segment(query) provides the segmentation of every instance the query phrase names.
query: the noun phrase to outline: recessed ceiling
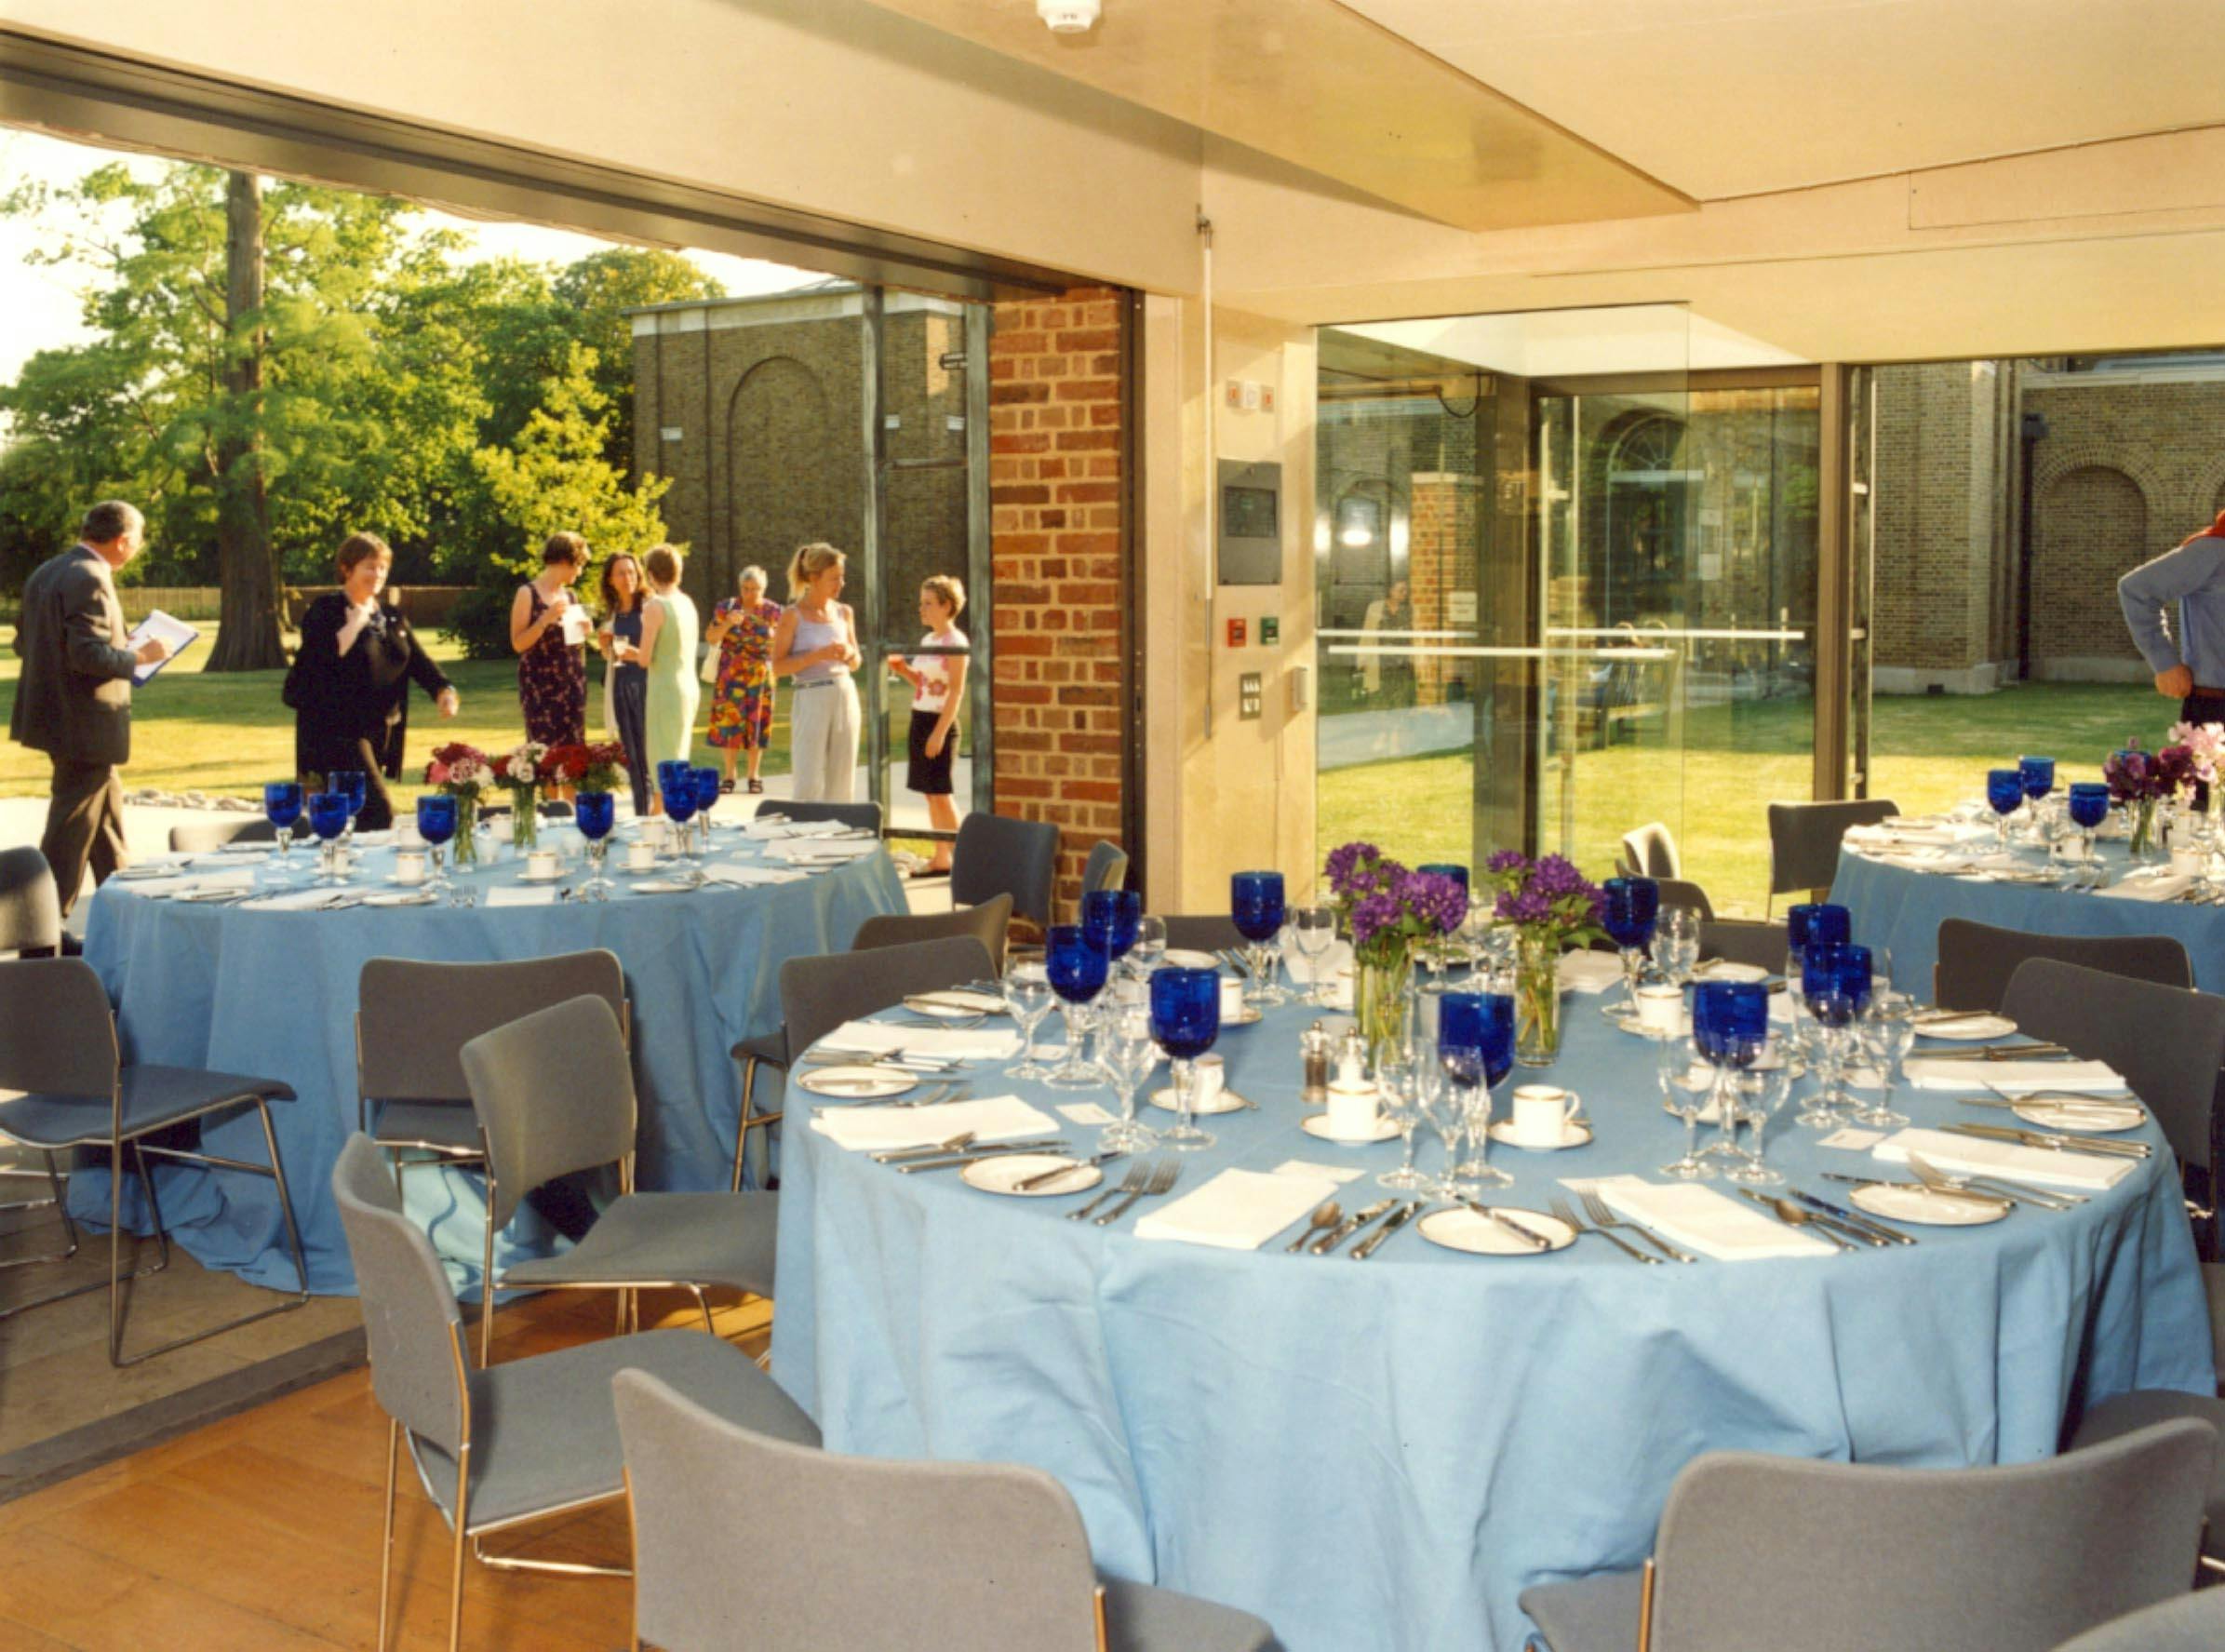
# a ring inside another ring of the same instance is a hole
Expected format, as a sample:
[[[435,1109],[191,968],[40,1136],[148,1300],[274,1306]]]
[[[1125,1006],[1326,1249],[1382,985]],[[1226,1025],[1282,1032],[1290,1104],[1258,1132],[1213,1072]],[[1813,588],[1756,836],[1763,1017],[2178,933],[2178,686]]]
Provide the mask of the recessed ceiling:
[[[874,0],[885,8],[1274,156],[1378,199],[1460,229],[1480,230],[1637,217],[1689,209],[1681,195],[1333,0],[1107,0],[1100,22],[1084,35],[1052,35],[1037,15],[1034,0]]]
[[[1346,0],[1351,8],[1647,173],[1701,200],[1768,192],[2225,121],[2225,77],[2207,72],[2199,54],[2218,37],[2225,12],[2218,0]]]

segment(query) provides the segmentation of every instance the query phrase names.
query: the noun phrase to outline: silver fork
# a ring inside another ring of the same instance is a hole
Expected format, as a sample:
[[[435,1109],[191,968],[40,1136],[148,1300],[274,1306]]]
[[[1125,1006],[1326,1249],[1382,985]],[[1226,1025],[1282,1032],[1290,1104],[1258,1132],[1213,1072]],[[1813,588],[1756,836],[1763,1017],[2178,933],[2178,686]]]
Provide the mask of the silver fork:
[[[1089,1215],[1101,1205],[1122,1194],[1140,1193],[1148,1181],[1153,1168],[1151,1162],[1139,1160],[1131,1163],[1125,1176],[1118,1186],[1109,1186],[1083,1205],[1066,1213],[1066,1219],[1079,1221]]]
[[[1635,1233],[1669,1259],[1682,1263],[1693,1263],[1696,1258],[1639,1224],[1618,1216],[1594,1190],[1586,1189],[1580,1195],[1584,1208],[1595,1226],[1602,1230],[1622,1229]]]
[[[1607,1229],[1591,1227],[1579,1218],[1564,1198],[1555,1195],[1550,1202],[1553,1215],[1577,1233],[1594,1232],[1607,1239],[1633,1260],[1649,1265],[1660,1265],[1662,1258],[1638,1249]]]
[[[1169,1191],[1179,1175],[1179,1164],[1173,1159],[1159,1161],[1153,1169],[1148,1182],[1142,1189],[1131,1193],[1105,1213],[1092,1218],[1093,1225],[1104,1226],[1119,1218],[1143,1197],[1162,1195]]]

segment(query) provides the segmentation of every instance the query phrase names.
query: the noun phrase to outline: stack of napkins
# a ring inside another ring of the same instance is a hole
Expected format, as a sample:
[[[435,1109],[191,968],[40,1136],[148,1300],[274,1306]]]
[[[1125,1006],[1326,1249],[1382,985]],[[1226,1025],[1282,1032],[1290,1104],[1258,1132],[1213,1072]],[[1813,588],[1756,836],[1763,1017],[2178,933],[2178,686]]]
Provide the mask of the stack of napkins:
[[[1053,1135],[1057,1127],[1050,1117],[1015,1096],[1010,1095],[911,1108],[858,1106],[814,1109],[810,1121],[813,1129],[851,1151],[882,1151],[935,1145],[972,1131],[975,1146]]]
[[[731,863],[717,863],[704,866],[703,873],[705,881],[740,886],[777,884],[801,880],[809,875],[799,869],[735,865]]]
[[[1598,993],[1622,984],[1625,978],[1621,960],[1615,953],[1578,950],[1563,954],[1560,960],[1558,971],[1560,985],[1564,992]]]
[[[2111,1188],[2144,1161],[2038,1148],[1914,1127],[1901,1130],[1872,1148],[1872,1157],[1886,1163],[1905,1164],[1911,1150],[1943,1172],[2005,1176],[2017,1181],[2092,1191]]]
[[[903,1053],[958,1060],[1003,1060],[1018,1055],[1023,1042],[1019,1034],[1009,1027],[926,1027],[871,1021],[849,1021],[836,1029],[815,1046],[819,1053],[873,1056]]]
[[[555,905],[559,892],[554,884],[495,886],[486,892],[485,905],[490,907],[535,907]]]
[[[1990,1087],[2008,1095],[2021,1095],[2040,1090],[2114,1095],[2125,1089],[2124,1078],[2105,1063],[2098,1061],[2033,1059],[1996,1061],[1918,1056],[1905,1061],[1905,1075],[1917,1089],[1931,1091],[1979,1091]]]
[[[2197,880],[2192,874],[2165,873],[2150,877],[2132,875],[2095,893],[2102,897],[2153,902],[2172,901],[2192,887]]]
[[[1696,1184],[1653,1185],[1632,1176],[1600,1179],[1595,1189],[1612,1209],[1658,1233],[1679,1246],[1722,1261],[1831,1256],[1837,1247],[1778,1221],[1757,1207]]]
[[[1226,1169],[1190,1193],[1159,1205],[1136,1222],[1134,1233],[1140,1239],[1170,1240],[1237,1250],[1255,1250],[1337,1193],[1338,1182],[1329,1176]]]

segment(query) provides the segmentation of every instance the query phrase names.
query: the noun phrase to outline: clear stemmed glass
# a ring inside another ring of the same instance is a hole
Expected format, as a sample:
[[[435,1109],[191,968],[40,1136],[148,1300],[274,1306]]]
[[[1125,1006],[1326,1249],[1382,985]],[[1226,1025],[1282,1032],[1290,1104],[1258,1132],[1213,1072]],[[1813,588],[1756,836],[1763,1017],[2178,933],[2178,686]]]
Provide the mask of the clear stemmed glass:
[[[1606,880],[1602,886],[1602,920],[1609,938],[1616,944],[1624,973],[1625,997],[1618,1002],[1602,1003],[1602,1014],[1634,1020],[1637,1009],[1635,994],[1639,974],[1656,933],[1660,914],[1658,883],[1647,878],[1619,877]]]
[[[2045,831],[2041,816],[2044,801],[2054,789],[2056,763],[2053,758],[2035,756],[2020,756],[2017,762],[2020,786],[2026,803],[2027,834],[2033,841],[2045,842]]]
[[[1879,1070],[1880,1091],[1876,1103],[1856,1108],[1851,1115],[1854,1122],[1874,1128],[1897,1128],[1910,1123],[1910,1118],[1891,1107],[1898,1068],[1910,1052],[1915,1040],[1917,1004],[1906,995],[1880,990],[1873,998],[1868,1012],[1859,1022],[1857,1036],[1865,1057]]]
[[[1418,1064],[1412,1051],[1396,1042],[1383,1045],[1376,1057],[1374,1078],[1379,1113],[1401,1134],[1403,1154],[1401,1166],[1377,1175],[1378,1186],[1396,1191],[1412,1191],[1431,1186],[1430,1179],[1414,1168],[1415,1131],[1423,1117],[1417,1087],[1426,1072],[1441,1084],[1442,1073],[1432,1064]]]
[[[1326,1007],[1332,1000],[1320,966],[1335,942],[1336,914],[1333,907],[1312,906],[1293,909],[1291,916],[1297,951],[1307,960],[1308,983],[1304,1001],[1317,1007]]]
[[[1669,1109],[1686,1122],[1685,1150],[1680,1159],[1662,1168],[1662,1174],[1682,1180],[1713,1179],[1717,1172],[1697,1151],[1697,1125],[1718,1077],[1711,1066],[1704,1063],[1693,1040],[1664,1038],[1656,1047],[1657,1080]]]
[[[2010,846],[2009,817],[2024,803],[2023,778],[2017,769],[1996,769],[1988,771],[1986,788],[1986,800],[1996,817],[1998,849],[2005,852]]]
[[[1231,881],[1231,920],[1247,943],[1245,950],[1252,975],[1245,987],[1246,1004],[1262,1008],[1285,1001],[1286,996],[1274,980],[1280,955],[1272,945],[1282,927],[1286,911],[1283,875],[1273,870],[1234,873]]]
[[[1103,1082],[1103,1076],[1086,1057],[1083,1046],[1091,1005],[1106,987],[1110,962],[1106,947],[1081,924],[1052,925],[1048,933],[1045,957],[1049,982],[1058,998],[1065,1023],[1067,1049],[1067,1057],[1040,1081],[1058,1088],[1092,1088]]]
[[[691,883],[703,881],[700,867],[692,864],[692,837],[687,826],[697,812],[692,772],[682,767],[662,789],[662,799],[669,824],[669,839],[676,862],[674,875],[679,881]]]
[[[1697,962],[1700,945],[1698,912],[1694,908],[1679,906],[1658,910],[1652,937],[1652,954],[1655,964],[1668,979],[1681,987],[1687,984]]]
[[[368,774],[360,770],[335,770],[326,776],[326,791],[344,796],[348,800],[347,824],[339,840],[338,855],[344,857],[350,855],[356,828],[356,817],[365,807],[368,798]]]
[[[1193,1115],[1196,1095],[1196,1058],[1209,1052],[1218,1036],[1220,1014],[1220,976],[1218,971],[1163,967],[1154,972],[1149,983],[1151,1037],[1172,1062],[1171,1079],[1177,1108],[1177,1122],[1159,1133],[1161,1145],[1178,1150],[1195,1150],[1213,1146],[1214,1136],[1195,1125]]]
[[[1471,889],[1464,917],[1458,932],[1469,965],[1471,991],[1489,989],[1482,978],[1487,939],[1492,930],[1495,914],[1495,893],[1490,890],[1479,891]]]
[[[339,839],[349,824],[347,794],[336,792],[325,792],[313,795],[306,801],[311,828],[320,842],[318,884],[338,885],[347,880],[339,866]]]
[[[574,824],[584,840],[591,876],[579,889],[578,897],[590,901],[607,901],[612,886],[604,870],[610,833],[615,823],[614,798],[610,792],[582,791],[574,799]]]
[[[277,833],[274,856],[280,880],[286,880],[290,870],[288,859],[295,824],[300,820],[303,807],[303,789],[297,781],[265,783],[263,789],[265,814]]]
[[[2067,803],[2070,819],[2081,833],[2083,843],[2084,881],[2091,883],[2096,875],[2095,831],[2109,817],[2110,795],[2108,785],[2101,783],[2082,782],[2072,784],[2069,788]]]
[[[1424,1119],[1432,1126],[1444,1145],[1445,1154],[1441,1175],[1429,1184],[1437,1197],[1459,1201],[1472,1196],[1478,1189],[1460,1181],[1461,1147],[1468,1122],[1468,1090],[1481,1079],[1480,1057],[1463,1056],[1449,1061],[1441,1054],[1435,1061],[1425,1063],[1425,1069],[1432,1072],[1434,1082],[1423,1082],[1418,1069],[1416,1090]],[[1463,1087],[1454,1070],[1455,1060],[1468,1067],[1468,1084]]]
[[[1488,1129],[1493,1105],[1492,1090],[1508,1077],[1513,1068],[1515,1018],[1513,999],[1506,995],[1447,993],[1440,1001],[1439,1048],[1441,1062],[1459,1096],[1472,1157],[1450,1170],[1447,1184],[1479,1189],[1511,1186],[1512,1176],[1490,1164]]]
[[[721,772],[715,767],[704,766],[690,770],[690,780],[695,808],[695,818],[700,827],[698,844],[699,861],[707,861],[711,853],[711,815],[721,796]]]
[[[1747,1123],[1751,1131],[1749,1148],[1740,1157],[1740,1162],[1727,1174],[1731,1180],[1752,1186],[1781,1185],[1785,1176],[1764,1163],[1765,1135],[1769,1122],[1788,1100],[1792,1081],[1792,1051],[1784,1047],[1783,1041],[1773,1039],[1753,1069],[1740,1075],[1736,1093],[1738,1099],[1737,1118]]]
[[[1004,999],[1025,1040],[1019,1064],[1006,1069],[1007,1078],[1036,1082],[1047,1078],[1050,1070],[1035,1058],[1036,1031],[1056,1002],[1043,956],[1039,953],[1014,953],[1009,960],[1003,981]]]
[[[417,800],[417,826],[420,836],[429,847],[432,864],[432,888],[443,894],[451,889],[445,866],[444,846],[454,837],[458,823],[458,800],[451,795],[427,795]]]
[[[1157,1064],[1158,1049],[1152,1039],[1148,1011],[1123,1006],[1108,1007],[1100,1024],[1096,1054],[1119,1108],[1119,1119],[1101,1131],[1098,1143],[1099,1151],[1131,1153],[1145,1151],[1158,1144],[1158,1133],[1135,1120],[1137,1095]]]
[[[1132,976],[1139,982],[1146,979],[1163,959],[1168,944],[1166,920],[1160,916],[1140,915],[1137,920],[1134,941],[1123,961]]]

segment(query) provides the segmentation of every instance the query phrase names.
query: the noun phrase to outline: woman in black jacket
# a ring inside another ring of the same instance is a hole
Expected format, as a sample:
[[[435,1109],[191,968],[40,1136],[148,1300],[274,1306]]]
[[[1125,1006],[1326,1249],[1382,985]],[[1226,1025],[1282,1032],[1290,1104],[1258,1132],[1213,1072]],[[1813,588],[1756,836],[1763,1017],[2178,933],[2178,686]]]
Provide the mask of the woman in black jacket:
[[[382,781],[400,777],[410,680],[433,696],[443,718],[455,718],[461,706],[458,692],[421,648],[398,609],[380,601],[392,564],[392,549],[375,533],[355,533],[341,546],[337,559],[342,589],[314,599],[302,617],[301,645],[286,684],[286,701],[297,711],[296,766],[299,772],[325,775],[336,770],[359,770],[367,775],[367,800],[356,825],[365,831],[390,826],[394,813]]]

